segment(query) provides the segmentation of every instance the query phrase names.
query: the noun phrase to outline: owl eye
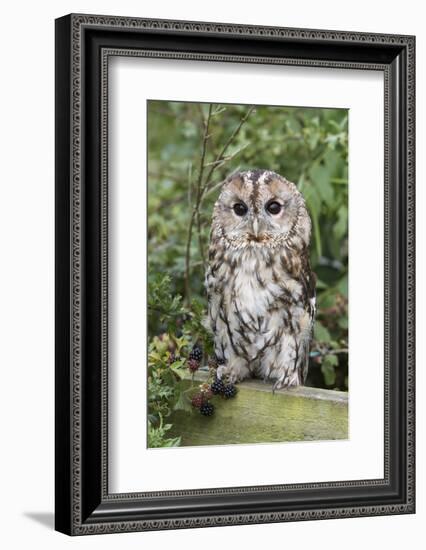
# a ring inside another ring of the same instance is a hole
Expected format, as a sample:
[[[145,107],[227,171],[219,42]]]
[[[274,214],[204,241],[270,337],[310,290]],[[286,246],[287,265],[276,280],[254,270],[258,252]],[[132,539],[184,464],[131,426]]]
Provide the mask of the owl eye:
[[[268,203],[266,207],[266,209],[269,213],[273,215],[277,215],[281,210],[281,204],[276,201],[271,201],[273,202]]]
[[[234,203],[233,209],[236,215],[240,216],[244,216],[247,212],[248,210],[247,206],[243,203],[236,203],[235,205]]]

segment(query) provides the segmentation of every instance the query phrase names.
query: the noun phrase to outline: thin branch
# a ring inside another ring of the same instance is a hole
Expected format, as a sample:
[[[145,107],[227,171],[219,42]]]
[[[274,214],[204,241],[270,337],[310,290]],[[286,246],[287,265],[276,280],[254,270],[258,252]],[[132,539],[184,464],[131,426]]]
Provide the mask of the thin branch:
[[[243,117],[226,142],[224,146],[212,165],[205,180],[206,183],[204,187],[205,189],[209,186],[213,172],[217,167],[219,163],[223,160],[227,150],[240,131],[242,127],[254,109],[254,106],[251,106]]]
[[[185,296],[188,306],[190,302],[190,252],[193,228],[195,221],[197,222],[198,234],[199,238],[200,254],[202,254],[201,225],[199,211],[200,202],[202,194],[202,184],[205,165],[205,159],[207,147],[207,143],[210,136],[209,131],[210,120],[212,112],[212,104],[210,104],[206,120],[203,121],[204,125],[204,131],[202,145],[202,149],[200,161],[200,165],[196,185],[196,199],[194,207],[192,211],[188,228],[185,262]],[[204,259],[202,255],[203,262],[204,264]]]
[[[197,183],[197,191],[196,212],[197,232],[198,234],[199,250],[203,266],[205,266],[206,262],[204,252],[204,247],[202,238],[200,209],[201,199],[204,191],[202,187],[203,176],[205,167],[205,161],[207,141],[210,137],[208,133],[209,129],[210,120],[212,115],[212,109],[213,105],[210,103],[207,119],[205,123],[205,131],[203,143],[203,154],[200,163],[199,175]]]
[[[226,180],[222,180],[211,187],[204,193],[203,198],[205,198],[209,196],[209,195],[213,193],[224,184]]]
[[[313,350],[310,352],[310,356],[313,357],[321,356],[322,357],[329,355],[345,354],[349,354],[349,349],[345,348],[340,348],[342,349],[331,349],[323,350],[319,349]]]
[[[347,354],[349,353],[349,349],[343,348],[341,349],[335,349],[329,350],[322,355],[330,355],[343,354]]]
[[[148,175],[149,177],[159,179],[168,179],[174,182],[178,183],[182,183],[185,181],[184,178],[180,178],[175,174],[164,172],[157,172],[149,170]]]
[[[189,163],[188,168],[188,206],[189,210],[191,208],[192,198],[192,163]]]

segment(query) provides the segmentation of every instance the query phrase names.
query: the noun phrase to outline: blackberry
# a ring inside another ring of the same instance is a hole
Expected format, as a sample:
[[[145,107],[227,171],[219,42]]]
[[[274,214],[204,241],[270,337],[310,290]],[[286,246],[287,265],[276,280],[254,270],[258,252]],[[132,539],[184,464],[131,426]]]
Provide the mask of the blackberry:
[[[206,402],[202,404],[200,408],[200,413],[205,416],[209,416],[213,415],[214,411],[214,407],[210,402]]]
[[[189,355],[189,360],[194,359],[198,362],[201,362],[203,354],[202,349],[197,343],[196,345],[194,345]]]
[[[199,394],[194,395],[191,401],[192,406],[196,408],[201,408],[204,402],[204,397],[202,393],[197,393]]]
[[[199,368],[200,365],[198,361],[193,358],[190,358],[187,363],[188,368],[192,373],[196,372]]]
[[[236,386],[233,384],[227,384],[224,389],[223,394],[225,398],[232,398],[236,396],[237,390]]]
[[[216,395],[221,394],[224,392],[225,388],[225,386],[222,380],[218,379],[216,379],[211,385],[211,389],[212,393]]]

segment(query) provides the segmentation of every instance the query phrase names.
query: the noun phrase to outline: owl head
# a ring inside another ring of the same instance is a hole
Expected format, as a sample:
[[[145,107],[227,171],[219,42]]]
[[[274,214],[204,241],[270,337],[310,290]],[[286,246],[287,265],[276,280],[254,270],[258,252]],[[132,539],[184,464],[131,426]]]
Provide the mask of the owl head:
[[[286,245],[298,248],[302,248],[309,245],[311,229],[311,221],[305,205],[305,201],[295,185],[276,173],[268,170],[252,170],[232,174],[223,185],[219,197],[214,206],[212,229],[212,239],[221,241],[229,247],[236,248],[254,247],[263,246],[272,248]]]

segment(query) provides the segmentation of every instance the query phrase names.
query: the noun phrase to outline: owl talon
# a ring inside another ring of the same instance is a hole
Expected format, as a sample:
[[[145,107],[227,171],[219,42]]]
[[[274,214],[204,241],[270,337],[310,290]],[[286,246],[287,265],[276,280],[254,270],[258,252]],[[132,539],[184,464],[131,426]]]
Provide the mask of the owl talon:
[[[240,358],[234,358],[232,362],[229,364],[221,366],[217,369],[217,377],[225,382],[233,384],[237,383],[243,380],[248,377],[249,371],[246,365],[245,361]]]
[[[279,381],[277,381],[273,384],[272,388],[272,392],[274,395],[277,389],[281,389],[280,386],[280,385]]]
[[[217,378],[217,379],[222,380],[223,374],[224,376],[224,370],[225,372],[226,366],[224,365],[218,367],[216,372]]]

